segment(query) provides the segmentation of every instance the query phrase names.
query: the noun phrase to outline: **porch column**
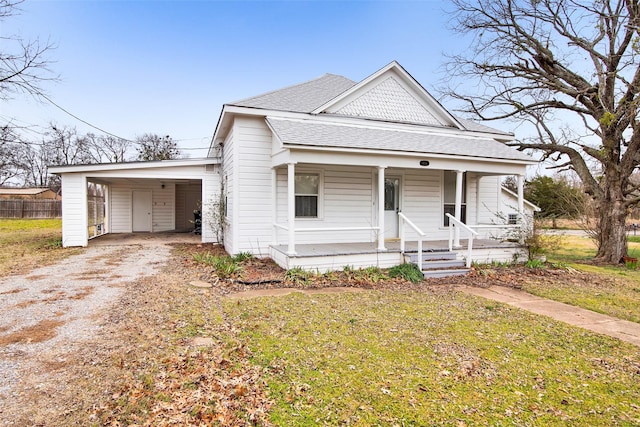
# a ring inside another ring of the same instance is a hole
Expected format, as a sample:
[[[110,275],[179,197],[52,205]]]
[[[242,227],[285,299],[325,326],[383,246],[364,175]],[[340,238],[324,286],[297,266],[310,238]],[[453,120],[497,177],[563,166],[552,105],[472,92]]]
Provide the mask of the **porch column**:
[[[518,214],[520,221],[524,222],[524,198],[523,194],[524,188],[524,175],[518,175],[517,183],[518,209]]]
[[[278,245],[278,230],[275,225],[277,222],[277,171],[274,167],[271,170],[271,191],[272,213],[272,245]]]
[[[458,170],[456,173],[456,182],[455,205],[455,218],[459,221],[461,221],[462,195],[464,171]],[[457,225],[454,230],[455,231],[454,242],[454,247],[460,247],[460,229]]]
[[[475,201],[476,207],[475,224],[480,224],[481,206],[480,197],[481,199],[481,180],[482,176],[478,174],[476,174],[476,199]]]
[[[288,221],[288,249],[287,251],[288,255],[295,255],[295,163],[288,163],[287,195]]]
[[[384,207],[385,181],[385,166],[378,166],[378,250],[382,251],[386,251],[385,244],[385,224],[384,217],[385,211]]]

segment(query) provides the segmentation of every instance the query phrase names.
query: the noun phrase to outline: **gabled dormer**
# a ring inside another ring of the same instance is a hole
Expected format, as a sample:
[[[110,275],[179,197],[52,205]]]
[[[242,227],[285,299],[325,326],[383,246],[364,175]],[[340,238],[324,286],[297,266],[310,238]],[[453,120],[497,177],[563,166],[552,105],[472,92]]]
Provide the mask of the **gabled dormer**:
[[[464,129],[462,125],[402,67],[395,60],[385,67],[316,109],[312,114],[327,114],[389,122],[407,123],[430,126]]]

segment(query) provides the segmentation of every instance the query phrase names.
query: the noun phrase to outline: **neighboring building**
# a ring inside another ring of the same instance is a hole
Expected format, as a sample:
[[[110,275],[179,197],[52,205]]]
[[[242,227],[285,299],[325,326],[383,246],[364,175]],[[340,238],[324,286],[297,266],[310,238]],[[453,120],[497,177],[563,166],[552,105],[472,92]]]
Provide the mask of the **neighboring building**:
[[[499,205],[498,216],[505,218],[508,224],[513,225],[517,224],[519,219],[518,204],[518,195],[505,187],[501,186],[500,202]],[[534,212],[539,212],[542,210],[538,206],[525,199],[524,200],[524,206],[527,217],[526,220],[531,221]]]
[[[0,199],[40,199],[61,200],[60,195],[53,191],[48,188],[6,188],[0,187]]]
[[[490,238],[489,226],[498,224],[502,201],[501,176],[518,175],[521,189],[526,167],[535,163],[531,158],[503,144],[515,136],[452,115],[395,61],[360,82],[329,74],[314,80],[224,105],[207,158],[159,162],[51,167],[52,172],[62,175],[63,199],[63,242],[64,246],[87,245],[86,190],[88,182],[99,182],[106,186],[105,232],[118,233],[163,231],[184,228],[184,218],[201,203],[203,219],[202,242],[213,242],[219,234],[228,253],[250,252],[258,256],[269,256],[286,268],[297,266],[321,270],[374,265],[385,267],[404,261],[398,240],[401,230],[406,230],[406,241],[416,241],[421,231],[427,247],[440,249],[449,236],[449,213],[480,233],[479,238]],[[478,259],[508,258],[522,248],[501,246],[495,242],[476,252]],[[516,196],[516,212],[532,211],[521,196]]]

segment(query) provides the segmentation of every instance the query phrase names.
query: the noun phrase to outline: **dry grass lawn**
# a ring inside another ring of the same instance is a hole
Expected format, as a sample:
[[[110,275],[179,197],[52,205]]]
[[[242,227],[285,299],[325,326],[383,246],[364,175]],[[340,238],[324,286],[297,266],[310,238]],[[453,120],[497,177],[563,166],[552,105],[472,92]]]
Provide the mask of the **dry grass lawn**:
[[[39,266],[51,264],[64,257],[77,253],[82,249],[75,248],[63,249],[61,242],[61,219],[48,219],[44,220],[34,219],[29,220],[17,219],[0,219],[0,277],[27,272]]]

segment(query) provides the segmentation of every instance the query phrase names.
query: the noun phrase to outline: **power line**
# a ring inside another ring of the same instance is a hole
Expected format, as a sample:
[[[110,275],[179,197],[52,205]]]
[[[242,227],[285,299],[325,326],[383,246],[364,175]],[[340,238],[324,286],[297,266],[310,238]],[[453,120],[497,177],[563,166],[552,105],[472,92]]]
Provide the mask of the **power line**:
[[[56,103],[47,96],[42,93],[43,92],[38,91],[37,94],[65,113],[79,121],[89,126],[94,129],[98,130],[110,136],[130,142],[135,143],[135,141],[130,140],[126,138],[121,137],[112,133],[92,124],[87,121],[82,119],[64,108]]]
[[[139,141],[136,141],[121,137],[103,129],[77,116],[58,104],[45,94],[43,92],[32,87],[36,95],[41,97],[50,103],[50,104],[59,109],[68,115],[85,124],[90,127],[110,136],[135,144],[140,145]],[[177,142],[199,140],[205,140],[209,138],[208,136],[203,136],[205,137],[180,139],[172,139],[172,141]],[[181,148],[184,150],[189,150],[206,149],[209,147],[205,147],[201,148]],[[25,122],[21,120],[17,120],[26,124],[43,129],[43,127]],[[31,130],[30,131],[44,136],[46,133],[41,133]]]

